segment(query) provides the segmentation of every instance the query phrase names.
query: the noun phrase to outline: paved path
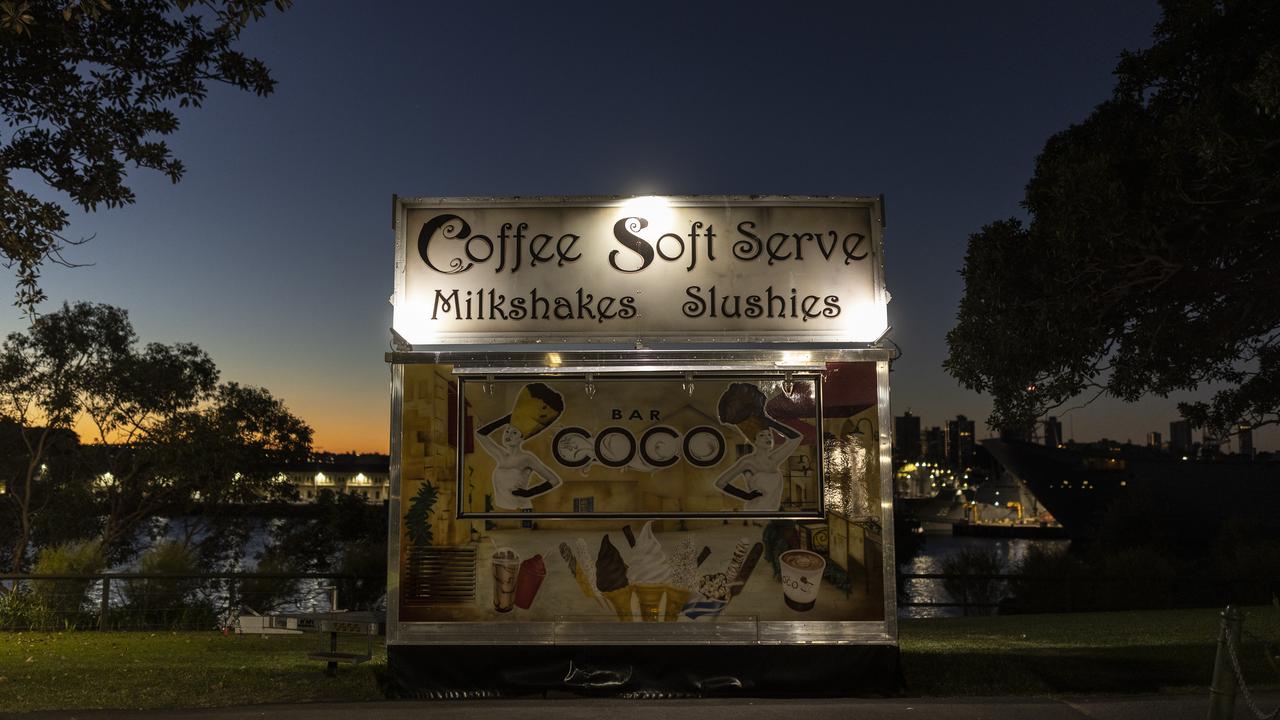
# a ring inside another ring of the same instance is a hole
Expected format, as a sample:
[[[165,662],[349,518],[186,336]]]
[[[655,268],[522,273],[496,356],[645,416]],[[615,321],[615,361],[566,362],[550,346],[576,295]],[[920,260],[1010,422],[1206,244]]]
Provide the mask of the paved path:
[[[86,720],[158,720],[171,718],[185,720],[256,720],[262,718],[289,720],[515,720],[757,720],[784,718],[791,720],[922,720],[929,717],[951,720],[999,720],[1019,718],[1034,720],[1204,720],[1207,714],[1207,695],[1161,695],[1108,697],[1090,696],[1059,698],[939,698],[824,700],[740,700],[662,701],[579,699],[488,701],[406,701],[272,705],[173,711],[110,711],[44,712],[11,716],[25,720],[67,719]],[[1280,705],[1280,694],[1268,693],[1257,698],[1265,710]],[[1237,702],[1236,719],[1253,719],[1241,699]]]

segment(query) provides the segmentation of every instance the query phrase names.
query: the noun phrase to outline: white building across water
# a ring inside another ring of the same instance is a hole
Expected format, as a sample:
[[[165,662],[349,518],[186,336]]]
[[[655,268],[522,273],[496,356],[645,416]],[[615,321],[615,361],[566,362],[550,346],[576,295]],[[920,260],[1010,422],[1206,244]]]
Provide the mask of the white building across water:
[[[282,473],[288,481],[298,492],[297,503],[315,503],[325,490],[337,494],[348,494],[360,497],[370,504],[380,504],[388,500],[390,487],[389,456],[378,454],[321,454],[313,457],[312,461],[287,469]]]

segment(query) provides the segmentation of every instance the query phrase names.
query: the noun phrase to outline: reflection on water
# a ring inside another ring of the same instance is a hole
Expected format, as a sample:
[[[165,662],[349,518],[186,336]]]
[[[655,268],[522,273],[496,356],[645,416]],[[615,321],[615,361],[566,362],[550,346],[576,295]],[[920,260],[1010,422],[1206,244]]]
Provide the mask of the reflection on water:
[[[205,523],[199,517],[173,517],[169,518],[154,518],[136,531],[135,545],[143,550],[127,561],[107,568],[108,573],[134,573],[140,571],[139,564],[142,554],[157,542],[170,541],[193,545],[205,539],[208,533]],[[281,612],[320,612],[332,609],[331,589],[335,581],[327,578],[308,578],[297,581],[296,588],[273,607],[254,608],[247,604],[252,601],[238,594],[234,597],[248,609]],[[192,568],[194,572],[222,573],[237,572],[251,573],[257,570],[258,558],[270,542],[272,530],[284,520],[268,518],[251,519],[247,521],[249,528],[238,556],[231,558],[227,565],[213,568]],[[231,581],[221,578],[207,580],[200,584],[197,599],[207,602],[215,608],[228,608],[232,598],[230,591]],[[109,607],[118,609],[127,606],[129,582],[113,581],[110,586]],[[97,608],[101,606],[102,584],[95,581],[85,593],[89,606]],[[238,613],[242,607],[230,608]],[[385,595],[378,606],[385,603]]]
[[[1032,547],[1065,549],[1070,540],[1037,540],[1010,538],[955,537],[948,535],[928,535],[918,553],[907,563],[900,566],[900,571],[907,574],[924,574],[943,573],[945,559],[966,550],[993,551],[998,561],[1000,573],[1013,572]],[[960,607],[924,607],[904,606],[903,602],[952,602],[941,580],[917,579],[901,582],[899,593],[899,618],[958,617],[963,614]]]

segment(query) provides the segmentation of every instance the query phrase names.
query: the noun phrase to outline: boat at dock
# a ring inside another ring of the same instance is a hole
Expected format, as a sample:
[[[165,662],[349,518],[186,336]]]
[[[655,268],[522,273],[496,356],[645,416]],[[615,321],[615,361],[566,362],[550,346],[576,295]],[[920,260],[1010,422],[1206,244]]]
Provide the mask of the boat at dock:
[[[910,522],[924,534],[1004,538],[1049,539],[1066,538],[1065,530],[1041,507],[1032,494],[1015,479],[1003,473],[991,473],[984,469],[969,469],[959,473],[925,463],[906,463],[895,472],[895,511],[901,521]]]

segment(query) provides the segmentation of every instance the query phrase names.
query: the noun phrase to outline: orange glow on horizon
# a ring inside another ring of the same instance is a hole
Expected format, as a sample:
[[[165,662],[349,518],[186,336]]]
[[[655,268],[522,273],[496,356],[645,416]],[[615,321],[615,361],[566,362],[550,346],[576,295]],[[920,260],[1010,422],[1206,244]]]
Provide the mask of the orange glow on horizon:
[[[339,417],[329,413],[319,412],[310,417],[297,411],[293,412],[313,428],[312,447],[314,451],[341,453],[351,452],[388,454],[389,450],[389,425],[387,419],[387,411],[377,407],[377,403],[371,403],[374,407],[361,418],[346,416]],[[81,415],[73,426],[82,444],[94,444],[101,441],[99,430],[88,417]],[[126,439],[118,434],[107,438],[112,442]]]
[[[356,403],[354,410],[349,403],[338,406],[327,404],[313,406],[311,402],[299,402],[293,412],[307,422],[313,429],[313,450],[340,453],[352,452],[385,454],[389,452],[389,401],[383,398],[381,402]]]
[[[344,428],[314,428],[313,449],[318,452],[346,453],[346,452],[387,454],[389,450],[389,436],[387,428],[374,428],[363,426]]]

